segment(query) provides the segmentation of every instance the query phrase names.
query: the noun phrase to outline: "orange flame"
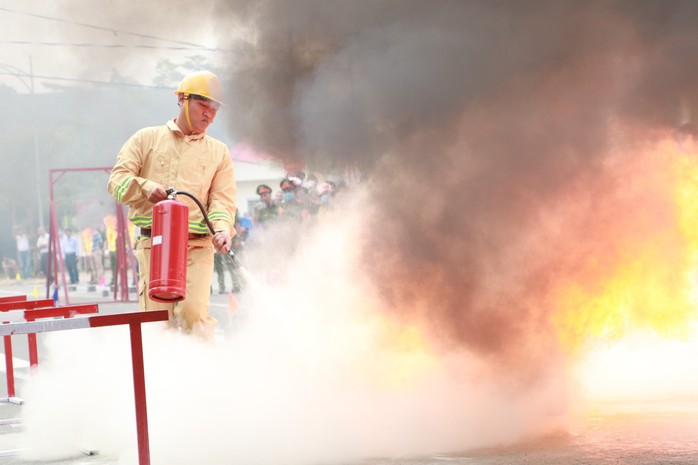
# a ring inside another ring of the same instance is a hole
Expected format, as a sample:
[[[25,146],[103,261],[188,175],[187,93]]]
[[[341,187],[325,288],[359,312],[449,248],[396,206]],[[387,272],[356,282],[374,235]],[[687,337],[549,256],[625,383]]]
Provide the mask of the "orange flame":
[[[631,165],[623,194],[634,197],[632,211],[622,211],[617,214],[642,218],[639,222],[630,222],[634,227],[621,236],[610,238],[613,247],[604,250],[608,255],[587,257],[585,269],[580,272],[581,278],[558,284],[554,299],[556,311],[553,321],[562,344],[574,353],[590,339],[619,340],[631,329],[649,328],[664,336],[687,337],[690,323],[696,319],[696,288],[698,257],[698,152],[693,148],[666,139],[642,153],[634,153],[622,158]],[[616,233],[611,227],[609,235]]]

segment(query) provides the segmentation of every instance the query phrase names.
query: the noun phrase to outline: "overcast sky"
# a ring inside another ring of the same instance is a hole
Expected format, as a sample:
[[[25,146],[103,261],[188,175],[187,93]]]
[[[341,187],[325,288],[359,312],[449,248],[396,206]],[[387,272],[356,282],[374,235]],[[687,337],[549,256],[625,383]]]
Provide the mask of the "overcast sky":
[[[26,92],[30,83],[28,79],[31,59],[35,81],[35,91],[42,92],[50,90],[44,83],[70,84],[72,80],[109,81],[113,71],[138,79],[141,84],[151,85],[157,61],[163,58],[178,62],[194,54],[212,55],[204,48],[217,46],[210,29],[209,17],[205,12],[189,15],[185,21],[178,20],[173,11],[167,11],[160,2],[139,8],[142,12],[138,24],[133,21],[133,6],[115,6],[110,2],[93,2],[62,0],[29,3],[18,0],[0,0],[0,48],[2,52],[0,59],[0,83],[11,86],[21,92]],[[22,83],[16,76],[7,74],[22,74],[25,78]],[[55,78],[45,80],[39,76]]]

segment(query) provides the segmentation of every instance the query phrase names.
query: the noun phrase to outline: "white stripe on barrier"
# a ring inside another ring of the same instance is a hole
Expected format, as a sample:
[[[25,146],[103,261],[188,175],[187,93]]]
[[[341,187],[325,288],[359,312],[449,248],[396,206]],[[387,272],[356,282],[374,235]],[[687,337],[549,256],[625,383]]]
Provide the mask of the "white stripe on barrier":
[[[21,419],[16,418],[14,419],[4,419],[0,420],[0,426],[12,425],[21,424]],[[8,404],[3,404],[6,405]]]
[[[90,328],[90,317],[73,317],[75,318],[52,320],[45,320],[33,322],[4,324],[0,325],[0,336],[35,333],[64,330]]]

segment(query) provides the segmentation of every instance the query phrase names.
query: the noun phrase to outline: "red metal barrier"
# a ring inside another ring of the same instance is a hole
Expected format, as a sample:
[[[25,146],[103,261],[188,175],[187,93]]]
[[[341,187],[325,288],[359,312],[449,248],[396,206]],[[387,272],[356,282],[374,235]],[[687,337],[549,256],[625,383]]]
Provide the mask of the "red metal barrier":
[[[6,371],[8,391],[8,396],[6,400],[15,399],[14,384],[14,369],[11,342],[11,338],[6,337],[3,338],[6,367]],[[0,297],[0,302],[4,302],[27,301],[27,295],[15,295],[11,296]]]
[[[5,350],[5,374],[7,381],[7,402],[22,403],[15,395],[15,367],[12,358],[12,339],[9,337],[3,337],[3,343]],[[0,297],[0,303],[13,302],[20,302],[28,300],[26,295],[10,295],[12,296]]]
[[[153,311],[94,316],[56,320],[45,320],[22,323],[11,323],[0,325],[0,335],[6,336],[74,329],[79,329],[129,324],[130,330],[136,415],[139,458],[139,465],[150,465],[150,457],[147,418],[147,409],[141,327],[142,323],[168,320],[168,310],[157,310]]]
[[[35,321],[42,318],[56,318],[54,317],[70,318],[79,315],[98,313],[98,306],[95,304],[87,304],[83,305],[74,305],[62,307],[43,309],[35,309],[24,311],[24,321]],[[38,366],[38,352],[36,334],[31,332],[28,336],[29,360],[31,368]]]
[[[17,399],[15,395],[14,382],[14,370],[12,350],[11,339],[10,337],[4,337],[3,340],[5,357],[6,371],[6,377],[8,394],[7,399],[0,399],[10,402],[17,403],[21,403],[21,400]],[[0,298],[0,302],[4,303],[9,302],[27,301],[27,295],[16,295],[14,296],[8,296]]]
[[[5,336],[3,340],[5,357],[7,389],[8,394],[6,399],[0,399],[0,401],[4,401],[17,404],[21,404],[22,400],[16,396],[15,387],[14,369],[12,344],[10,336]],[[25,310],[49,307],[53,307],[56,303],[51,299],[34,300],[28,301],[26,295],[22,296],[12,296],[6,301],[0,302],[0,312],[9,312],[15,310]],[[30,362],[37,359],[36,352],[36,340],[32,341],[32,337],[27,336],[30,349]]]
[[[52,299],[48,299],[28,300],[24,299],[24,300],[4,302],[0,302],[0,312],[4,311],[17,310],[24,310],[38,308],[54,307],[55,303]]]

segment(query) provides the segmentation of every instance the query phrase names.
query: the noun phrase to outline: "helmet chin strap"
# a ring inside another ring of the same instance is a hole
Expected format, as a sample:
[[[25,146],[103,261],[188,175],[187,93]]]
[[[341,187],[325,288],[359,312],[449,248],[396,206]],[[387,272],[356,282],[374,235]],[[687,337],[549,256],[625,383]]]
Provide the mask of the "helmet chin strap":
[[[189,101],[190,99],[188,95],[185,99],[185,114],[190,131],[194,132],[193,131],[193,127],[191,123],[189,111]]]

